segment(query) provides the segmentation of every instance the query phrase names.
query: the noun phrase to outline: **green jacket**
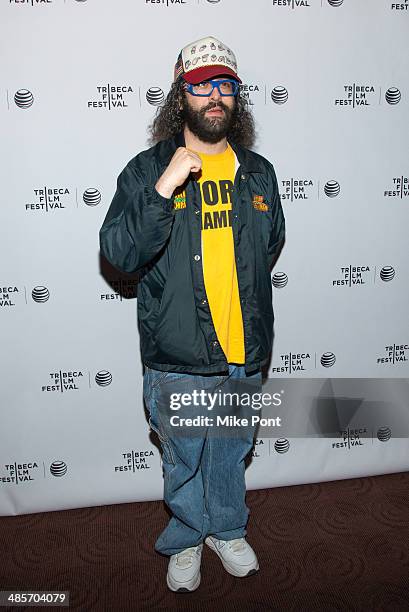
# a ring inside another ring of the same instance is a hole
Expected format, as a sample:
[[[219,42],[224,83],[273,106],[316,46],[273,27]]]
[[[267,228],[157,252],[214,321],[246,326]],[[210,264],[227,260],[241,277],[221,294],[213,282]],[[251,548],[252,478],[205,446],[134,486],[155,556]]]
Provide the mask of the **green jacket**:
[[[99,233],[101,252],[116,269],[129,273],[139,271],[140,275],[137,292],[137,304],[142,362],[149,367],[164,371],[203,373],[228,372],[226,357],[218,341],[206,296],[201,257],[201,200],[200,187],[191,175],[185,184],[186,194],[186,208],[174,209],[173,197],[165,198],[156,191],[155,184],[164,171],[178,146],[185,146],[182,132],[174,139],[162,141],[132,158],[118,176],[117,189]],[[245,370],[249,373],[268,363],[272,347],[274,319],[270,268],[285,236],[285,224],[275,172],[272,164],[260,155],[230,141],[240,165],[235,177],[232,199],[231,219],[234,241],[239,292],[242,310],[245,342]]]

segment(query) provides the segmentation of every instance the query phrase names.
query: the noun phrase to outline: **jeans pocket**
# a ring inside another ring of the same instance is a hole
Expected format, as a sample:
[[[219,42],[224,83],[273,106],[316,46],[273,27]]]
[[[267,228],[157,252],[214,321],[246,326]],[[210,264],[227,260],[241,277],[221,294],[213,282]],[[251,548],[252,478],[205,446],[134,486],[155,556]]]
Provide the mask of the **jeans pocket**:
[[[160,429],[160,427],[155,424],[152,419],[152,415],[149,418],[149,424],[151,428],[157,435],[160,441],[163,453],[163,460],[172,465],[175,466],[176,464],[170,440]]]
[[[167,376],[168,372],[154,370],[150,370],[151,376],[151,380],[150,384],[152,390],[158,387],[161,383]]]

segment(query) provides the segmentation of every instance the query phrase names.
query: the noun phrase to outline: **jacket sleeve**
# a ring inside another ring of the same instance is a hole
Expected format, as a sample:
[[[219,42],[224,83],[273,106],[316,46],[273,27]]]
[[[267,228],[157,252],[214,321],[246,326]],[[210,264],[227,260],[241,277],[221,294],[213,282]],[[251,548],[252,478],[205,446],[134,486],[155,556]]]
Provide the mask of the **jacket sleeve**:
[[[119,175],[117,179],[117,188],[99,233],[100,249],[104,256],[115,268],[128,273],[133,272],[147,264],[162,248],[170,235],[174,217],[173,208],[173,198],[165,198],[158,193],[153,185],[148,184],[143,180],[137,167],[129,162]]]
[[[274,168],[272,164],[268,163],[269,187],[269,199],[271,206],[270,212],[272,219],[272,227],[268,244],[268,252],[269,264],[271,268],[274,261],[275,257],[280,251],[285,238],[285,219],[281,203],[277,180]]]

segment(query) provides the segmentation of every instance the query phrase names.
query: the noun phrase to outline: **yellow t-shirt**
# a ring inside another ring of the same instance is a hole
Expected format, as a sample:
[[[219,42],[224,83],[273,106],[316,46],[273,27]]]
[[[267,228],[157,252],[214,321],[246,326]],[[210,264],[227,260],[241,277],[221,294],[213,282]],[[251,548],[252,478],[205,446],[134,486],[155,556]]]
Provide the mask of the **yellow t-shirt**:
[[[232,213],[232,202],[231,195],[235,174],[235,154],[229,144],[226,151],[220,154],[210,155],[197,152],[202,160],[202,173],[198,181],[202,198],[202,228],[201,232],[203,273],[208,302],[217,337],[229,363],[245,364],[244,334],[241,307],[239,297],[231,217]],[[175,196],[175,208],[180,206],[179,201],[185,194]]]

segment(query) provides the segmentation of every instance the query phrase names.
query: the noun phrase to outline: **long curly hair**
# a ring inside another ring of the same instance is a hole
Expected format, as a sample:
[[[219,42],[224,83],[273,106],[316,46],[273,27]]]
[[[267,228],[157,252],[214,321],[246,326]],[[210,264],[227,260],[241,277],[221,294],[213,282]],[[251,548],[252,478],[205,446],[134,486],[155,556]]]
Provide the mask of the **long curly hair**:
[[[179,77],[176,81],[172,83],[170,90],[163,105],[158,108],[155,116],[152,122],[148,127],[149,143],[153,145],[158,142],[175,136],[183,130],[184,122],[183,111],[181,107],[183,98],[185,95],[183,78]],[[233,110],[233,118],[231,127],[227,135],[227,138],[238,144],[248,148],[253,146],[256,138],[255,125],[254,119],[246,101],[240,91],[236,96],[236,103]]]

